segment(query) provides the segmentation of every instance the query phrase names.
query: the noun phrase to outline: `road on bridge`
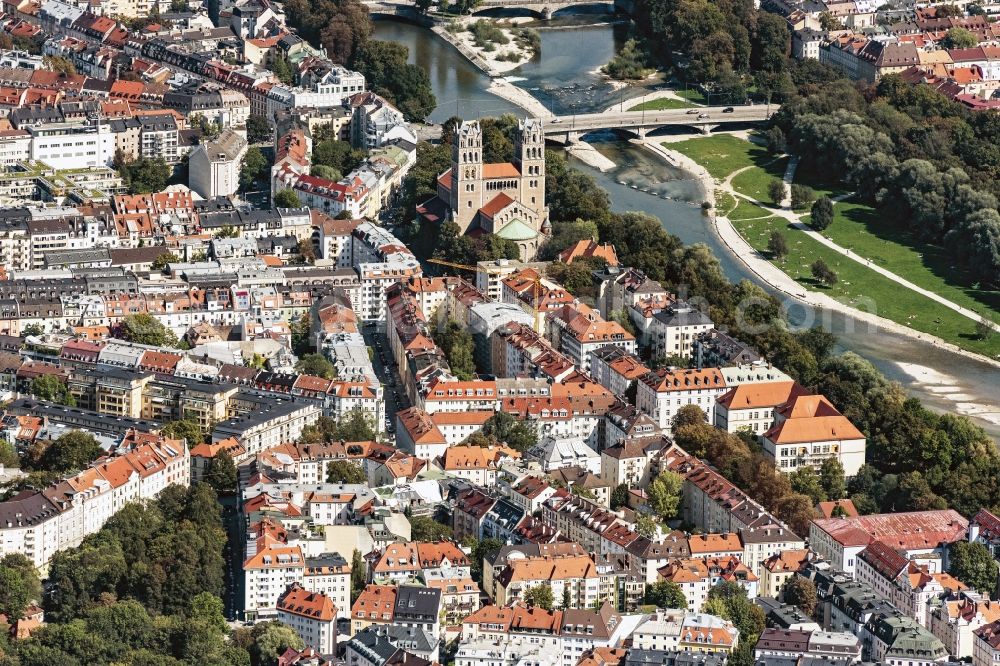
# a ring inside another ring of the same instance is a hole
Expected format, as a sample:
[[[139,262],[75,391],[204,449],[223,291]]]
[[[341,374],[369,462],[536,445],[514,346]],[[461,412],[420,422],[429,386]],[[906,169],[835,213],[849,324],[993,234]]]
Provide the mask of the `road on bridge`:
[[[669,125],[683,125],[694,126],[736,123],[759,122],[769,118],[771,109],[768,105],[743,105],[739,106],[698,107],[689,109],[656,110],[619,112],[613,111],[598,113],[546,117],[544,130],[546,134],[558,134],[568,132],[584,132],[602,129],[625,128],[650,128]]]

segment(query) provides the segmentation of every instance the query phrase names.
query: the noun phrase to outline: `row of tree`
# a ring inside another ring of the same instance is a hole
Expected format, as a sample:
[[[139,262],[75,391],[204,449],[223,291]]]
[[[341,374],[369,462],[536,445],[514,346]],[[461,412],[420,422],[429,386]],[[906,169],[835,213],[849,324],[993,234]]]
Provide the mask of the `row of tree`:
[[[33,633],[30,639],[10,641],[5,631],[0,636],[0,661],[7,666],[79,666],[85,664],[121,664],[127,666],[179,666],[196,663],[217,666],[276,666],[279,655],[289,647],[302,648],[304,643],[292,629],[277,622],[260,623],[251,628],[230,629],[224,617],[222,600],[208,592],[202,592],[189,601],[188,606],[176,613],[161,615],[151,613],[136,600],[107,600],[88,609],[79,617],[70,622],[50,623]]]
[[[165,489],[156,500],[147,504],[128,504],[112,517],[100,531],[87,537],[79,547],[57,552],[50,561],[49,578],[53,591],[46,599],[47,618],[56,622],[69,622],[83,615],[88,609],[109,599],[136,598],[150,613],[167,614],[183,612],[197,595],[205,591],[220,597],[224,587],[224,566],[223,553],[226,537],[215,492],[208,484],[198,483],[188,488],[173,485]]]

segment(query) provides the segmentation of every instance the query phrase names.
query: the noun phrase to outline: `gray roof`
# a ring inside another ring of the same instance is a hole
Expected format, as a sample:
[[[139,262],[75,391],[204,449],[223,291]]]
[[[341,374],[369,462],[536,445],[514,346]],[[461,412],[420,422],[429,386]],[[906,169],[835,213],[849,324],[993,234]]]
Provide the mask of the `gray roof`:
[[[6,410],[10,413],[43,417],[51,424],[63,424],[101,433],[118,434],[130,428],[145,432],[157,431],[163,426],[157,421],[107,415],[93,411],[74,407],[66,407],[45,401],[23,398],[12,402]]]
[[[216,424],[213,430],[213,436],[219,433],[222,437],[233,435],[239,438],[247,431],[254,427],[280,417],[286,416],[309,406],[306,402],[294,402],[272,398],[261,399],[261,410],[251,412],[241,416],[231,418]],[[241,398],[245,397],[241,393]]]
[[[0,503],[0,528],[20,526],[29,526],[44,521],[58,513],[57,509],[41,492],[30,492],[28,493],[20,493],[10,500]]]
[[[236,132],[231,129],[227,129],[220,134],[216,139],[201,144],[200,149],[203,150],[210,161],[233,161],[239,158],[241,152],[247,145],[246,139]]]
[[[399,649],[378,626],[372,625],[352,637],[348,643],[347,648],[356,652],[365,657],[366,660],[373,664],[383,664],[391,658]]]
[[[690,307],[686,307],[678,305],[659,312],[654,315],[654,318],[668,326],[711,325],[713,322],[708,316],[699,310]]]
[[[723,666],[726,662],[726,655],[722,654],[700,653],[691,653],[676,651],[630,649],[627,654],[623,666]]]
[[[77,249],[54,250],[43,253],[46,267],[66,266],[70,264],[104,262],[110,262],[110,251],[106,248],[81,248]]]
[[[429,588],[411,585],[402,585],[398,587],[394,616],[395,621],[405,620],[432,624],[436,622],[441,603],[441,589]]]

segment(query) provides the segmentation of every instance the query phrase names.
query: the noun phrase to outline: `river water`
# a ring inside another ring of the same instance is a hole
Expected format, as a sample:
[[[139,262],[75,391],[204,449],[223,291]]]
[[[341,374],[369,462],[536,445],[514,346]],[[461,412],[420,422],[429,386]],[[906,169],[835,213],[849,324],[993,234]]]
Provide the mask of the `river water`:
[[[863,355],[889,377],[902,383],[909,392],[933,409],[968,414],[995,437],[1000,438],[1000,368],[940,348],[934,345],[880,330],[840,314],[789,303],[789,318],[794,325],[819,323],[838,336],[841,348]],[[554,28],[541,28],[541,54],[510,74],[510,80],[527,90],[557,114],[583,113],[606,108],[643,92],[640,88],[617,90],[601,78],[597,69],[611,58],[627,37],[627,24],[607,22],[596,16],[580,16],[553,21]],[[611,132],[588,137],[588,141],[617,164],[616,168],[604,174],[574,159],[574,166],[592,175],[610,194],[615,211],[644,211],[661,219],[665,228],[687,243],[705,243],[713,250],[730,280],[755,279],[739,260],[719,241],[698,206],[704,196],[697,182],[647,152],[624,141]],[[410,49],[410,60],[428,71],[439,105],[430,118],[438,123],[453,115],[467,119],[504,113],[524,113],[514,105],[485,92],[491,80],[462,57],[453,47],[424,28],[396,21],[376,21],[374,37],[404,44]]]

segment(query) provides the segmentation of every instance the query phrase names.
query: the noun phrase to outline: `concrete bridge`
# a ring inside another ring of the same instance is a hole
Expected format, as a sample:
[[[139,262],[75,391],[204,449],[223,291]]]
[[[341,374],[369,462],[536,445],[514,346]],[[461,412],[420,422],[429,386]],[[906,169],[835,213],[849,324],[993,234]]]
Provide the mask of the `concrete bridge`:
[[[558,11],[578,7],[604,7],[609,14],[619,10],[626,13],[632,12],[633,0],[482,0],[471,13],[474,15],[497,9],[526,11],[540,18],[549,19]],[[372,12],[381,14],[403,16],[409,18],[420,15],[413,0],[364,0]]]
[[[778,106],[756,105],[697,107],[693,108],[650,111],[613,111],[598,113],[569,115],[544,118],[544,132],[548,140],[569,144],[579,140],[582,135],[595,131],[611,129],[629,132],[642,139],[647,133],[666,126],[674,125],[698,128],[706,135],[717,126],[731,124],[745,124],[766,121]]]
[[[625,9],[619,6],[619,0],[482,0],[473,11],[473,15],[494,9],[517,10],[525,10],[546,20],[551,18],[555,12],[565,9],[588,6],[600,6],[605,8],[608,13],[612,13],[618,9]]]

